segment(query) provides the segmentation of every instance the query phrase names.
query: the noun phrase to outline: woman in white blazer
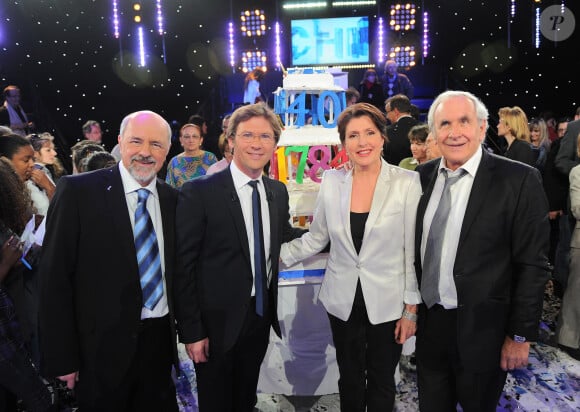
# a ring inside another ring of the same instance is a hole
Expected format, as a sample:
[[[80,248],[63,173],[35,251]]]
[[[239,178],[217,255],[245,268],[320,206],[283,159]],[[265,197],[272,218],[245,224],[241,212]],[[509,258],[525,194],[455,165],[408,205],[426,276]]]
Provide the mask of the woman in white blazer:
[[[321,251],[331,241],[329,258],[319,297],[328,313],[340,372],[339,386],[341,411],[371,412],[393,410],[395,390],[394,371],[401,355],[402,343],[415,333],[417,306],[421,301],[414,269],[414,238],[416,209],[421,192],[419,177],[417,173],[390,165],[383,160],[381,154],[386,137],[386,120],[383,113],[373,106],[365,103],[359,103],[347,108],[338,118],[338,129],[341,141],[353,165],[352,170],[329,170],[324,174],[310,231],[299,238],[282,245],[281,258],[285,264],[291,265]]]

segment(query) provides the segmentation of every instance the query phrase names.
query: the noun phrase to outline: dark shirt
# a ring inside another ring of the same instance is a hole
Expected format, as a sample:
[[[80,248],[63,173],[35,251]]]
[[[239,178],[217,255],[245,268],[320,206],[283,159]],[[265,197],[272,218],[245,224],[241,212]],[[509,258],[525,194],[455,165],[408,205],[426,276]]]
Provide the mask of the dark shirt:
[[[357,255],[359,253],[362,246],[366,222],[368,218],[369,212],[361,213],[351,212],[350,215],[351,230],[351,234]]]

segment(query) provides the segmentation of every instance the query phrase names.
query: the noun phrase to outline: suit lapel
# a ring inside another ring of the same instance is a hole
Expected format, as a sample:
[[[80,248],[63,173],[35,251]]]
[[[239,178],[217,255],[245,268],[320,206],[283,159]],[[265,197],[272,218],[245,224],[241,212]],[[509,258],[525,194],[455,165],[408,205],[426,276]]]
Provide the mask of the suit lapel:
[[[489,192],[489,188],[492,182],[494,163],[493,158],[487,154],[484,149],[482,158],[474,180],[465,213],[461,230],[457,255],[459,255],[461,246],[478,214],[480,209],[484,204]]]
[[[175,202],[172,198],[169,188],[158,180],[156,186],[159,199],[163,231],[165,263],[165,277],[167,285],[167,289],[171,291],[172,280],[171,276],[173,272],[173,260],[171,251],[174,251],[175,223]]]
[[[339,203],[340,211],[340,215],[342,219],[342,226],[345,233],[345,238],[348,239],[350,245],[352,250],[355,251],[354,244],[352,240],[350,218],[350,207],[352,191],[352,171],[349,171],[344,177],[341,183],[339,190],[341,194]]]
[[[417,209],[417,214],[415,232],[415,258],[418,268],[417,276],[420,277],[420,271],[422,266],[421,259],[421,244],[423,233],[423,221],[425,212],[431,196],[436,181],[439,162],[439,159],[431,164],[429,163],[425,165],[420,173],[423,192],[419,201]]]
[[[390,182],[391,178],[390,174],[390,170],[386,162],[382,160],[381,171],[377,181],[368,218],[365,227],[364,235],[363,239],[369,239],[369,234],[372,230],[379,215],[384,212],[383,205],[387,201],[391,186]],[[364,249],[365,244],[364,241],[361,250]]]
[[[106,204],[107,210],[113,220],[113,226],[115,229],[115,236],[118,237],[118,244],[121,245],[123,250],[126,255],[126,261],[131,262],[132,270],[138,273],[136,254],[133,232],[125,195],[124,188],[122,182],[118,165],[107,170],[108,173],[105,178],[105,183],[102,188],[105,193]]]
[[[230,169],[228,168],[221,173],[224,199],[223,202],[229,206],[230,213],[234,220],[234,223],[241,247],[248,262],[251,266],[251,261],[248,241],[248,237],[240,202],[233,180]]]

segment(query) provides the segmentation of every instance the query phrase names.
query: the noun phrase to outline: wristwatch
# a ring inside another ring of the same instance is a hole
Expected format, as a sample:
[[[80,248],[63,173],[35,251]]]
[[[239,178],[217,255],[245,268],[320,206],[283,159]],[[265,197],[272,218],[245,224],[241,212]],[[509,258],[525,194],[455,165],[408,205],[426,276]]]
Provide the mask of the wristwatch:
[[[513,339],[516,343],[524,343],[526,342],[526,338],[522,336],[516,335],[515,336],[514,334]]]
[[[418,317],[417,314],[404,310],[402,314],[402,317],[407,319],[413,322],[417,322]]]

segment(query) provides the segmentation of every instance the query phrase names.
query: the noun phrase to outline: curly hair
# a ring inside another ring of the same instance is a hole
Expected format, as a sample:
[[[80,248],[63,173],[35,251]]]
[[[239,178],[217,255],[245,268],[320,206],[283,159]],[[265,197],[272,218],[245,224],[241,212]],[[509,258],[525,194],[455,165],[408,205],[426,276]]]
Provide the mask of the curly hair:
[[[30,219],[32,215],[32,202],[29,193],[24,183],[17,175],[8,159],[4,157],[0,157],[0,180],[2,183],[0,186],[0,220],[8,227],[16,233],[19,234],[23,231],[26,224]]]

